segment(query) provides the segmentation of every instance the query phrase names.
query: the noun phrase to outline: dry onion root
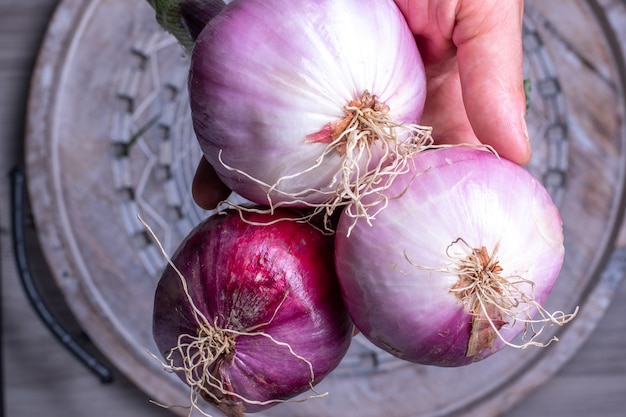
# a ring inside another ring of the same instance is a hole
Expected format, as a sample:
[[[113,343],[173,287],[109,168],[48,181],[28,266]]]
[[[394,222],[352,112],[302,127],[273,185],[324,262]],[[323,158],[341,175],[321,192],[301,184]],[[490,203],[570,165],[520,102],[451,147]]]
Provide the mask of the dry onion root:
[[[279,178],[274,184],[267,184],[242,170],[227,165],[219,155],[219,162],[226,169],[244,176],[266,190],[266,204],[268,208],[260,212],[272,213],[276,208],[286,206],[305,207],[311,209],[298,221],[308,221],[322,214],[325,231],[332,232],[331,218],[337,210],[343,209],[345,214],[355,220],[363,219],[369,224],[376,214],[386,206],[388,198],[384,193],[392,184],[395,177],[407,173],[414,156],[420,152],[433,147],[432,128],[415,124],[396,123],[389,114],[389,108],[366,90],[359,99],[352,100],[345,108],[346,117],[328,124],[320,131],[307,136],[306,143],[323,143],[327,145],[314,165],[294,174]],[[281,190],[281,183],[313,172],[320,167],[327,157],[336,152],[342,157],[338,173],[324,189],[329,190],[305,189],[296,193]],[[319,203],[308,201],[304,197],[313,193],[326,194],[326,199]],[[246,206],[224,200],[223,205],[243,211],[250,211]],[[289,197],[288,200],[275,201],[275,195]],[[363,200],[367,196],[367,203]]]
[[[458,274],[458,280],[450,289],[462,302],[471,318],[470,337],[467,346],[466,356],[471,357],[491,348],[496,338],[509,347],[524,349],[530,346],[545,347],[559,339],[555,335],[545,343],[537,340],[547,326],[552,325],[562,326],[575,318],[578,311],[578,306],[573,313],[567,314],[561,311],[550,313],[535,299],[534,292],[535,283],[520,276],[502,276],[503,269],[499,263],[497,255],[499,245],[496,245],[490,255],[486,247],[474,248],[460,237],[450,244],[446,252],[453,262],[447,267],[434,269],[414,264],[405,252],[405,257],[410,264],[416,267],[446,273]],[[514,327],[517,322],[524,322],[520,343],[514,343],[506,339],[501,333],[501,329]],[[461,251],[454,253],[450,252],[451,248],[461,245]]]
[[[184,375],[186,383],[190,388],[190,402],[192,407],[189,414],[196,408],[203,416],[212,417],[200,406],[199,397],[214,405],[229,417],[242,417],[246,409],[240,403],[262,406],[288,402],[304,401],[314,398],[323,398],[329,393],[318,393],[314,388],[315,377],[312,365],[307,359],[295,353],[289,344],[277,340],[267,333],[253,329],[238,331],[219,327],[216,320],[211,324],[201,312],[195,306],[189,293],[185,290],[196,314],[198,329],[198,335],[181,334],[178,339],[178,344],[165,355],[165,361],[159,360],[166,371]],[[305,363],[310,368],[310,377],[309,384],[311,391],[315,393],[300,400],[283,400],[275,399],[267,401],[257,401],[246,398],[233,391],[224,379],[224,375],[219,375],[220,363],[231,359],[236,353],[236,339],[239,336],[266,337],[279,346],[286,347],[292,355]],[[177,269],[182,283],[187,282]],[[256,326],[261,328],[272,323],[270,322]],[[182,365],[177,364],[181,359]]]

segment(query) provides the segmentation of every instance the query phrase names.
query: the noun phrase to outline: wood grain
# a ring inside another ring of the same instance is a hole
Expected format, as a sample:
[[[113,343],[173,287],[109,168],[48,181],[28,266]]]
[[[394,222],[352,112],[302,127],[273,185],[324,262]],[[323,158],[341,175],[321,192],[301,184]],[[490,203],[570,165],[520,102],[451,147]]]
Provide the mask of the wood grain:
[[[149,403],[149,398],[120,372],[115,372],[115,383],[103,386],[67,353],[41,324],[26,301],[19,285],[11,251],[8,170],[23,160],[24,114],[31,73],[46,24],[54,6],[55,1],[35,0],[28,1],[5,0],[0,5],[0,115],[2,134],[0,161],[4,176],[0,182],[0,238],[2,287],[3,335],[6,411],[7,416],[80,416],[88,414],[94,416],[166,416],[172,414]],[[546,384],[505,415],[511,417],[534,415],[553,417],[602,417],[623,416],[626,408],[626,360],[623,354],[623,347],[626,343],[626,325],[623,319],[626,315],[626,288],[623,284],[618,290],[613,302],[589,339],[573,358]],[[43,277],[51,305],[62,315],[72,332],[91,349],[96,350],[73,320],[61,295],[54,291],[54,286],[42,258],[37,256],[36,245],[33,238],[34,265],[38,274]],[[610,7],[612,1],[604,1],[605,7]],[[626,245],[624,237],[619,240]]]

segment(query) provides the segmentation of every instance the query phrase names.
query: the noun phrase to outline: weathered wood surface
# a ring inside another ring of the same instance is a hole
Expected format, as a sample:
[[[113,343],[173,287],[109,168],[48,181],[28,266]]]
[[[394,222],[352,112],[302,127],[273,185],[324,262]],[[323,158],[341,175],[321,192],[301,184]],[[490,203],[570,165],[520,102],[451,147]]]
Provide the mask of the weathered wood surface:
[[[29,146],[26,158],[61,162],[49,171],[55,185],[74,184],[67,189],[50,188],[46,177],[33,175],[43,182],[30,187],[37,205],[53,205],[59,191],[73,206],[63,207],[72,222],[62,224],[76,235],[71,254],[82,253],[78,263],[48,229],[41,241],[61,253],[53,266],[59,275],[60,263],[69,260],[67,280],[59,279],[65,294],[75,292],[76,298],[70,300],[71,314],[59,294],[51,299],[73,330],[79,327],[70,317],[92,324],[86,330],[113,364],[131,372],[116,371],[116,383],[101,385],[66,353],[41,325],[23,298],[11,253],[8,179],[0,181],[3,335],[6,409],[9,416],[131,415],[136,416],[172,415],[147,402],[149,398],[177,398],[177,390],[161,380],[158,366],[149,365],[138,352],[150,347],[145,314],[123,314],[131,304],[135,311],[147,311],[151,300],[135,295],[148,293],[154,279],[148,270],[145,281],[124,282],[121,258],[135,269],[147,268],[155,259],[149,250],[142,259],[132,259],[139,241],[117,242],[116,237],[134,231],[132,223],[111,221],[104,231],[101,217],[113,211],[124,217],[129,209],[118,202],[125,194],[113,194],[97,177],[113,170],[111,179],[122,192],[129,176],[142,176],[96,151],[111,152],[110,134],[123,133],[129,99],[146,95],[136,78],[136,60],[118,70],[115,59],[104,60],[116,77],[108,82],[127,99],[110,101],[100,95],[98,71],[83,73],[74,65],[61,71],[51,66],[46,73],[40,66],[37,74],[51,76],[49,93],[54,95],[58,73],[66,84],[59,98],[76,97],[81,90],[80,103],[64,102],[50,113],[42,94],[41,120],[55,121],[53,130],[41,125],[28,127],[53,134],[58,146],[54,155],[38,154]],[[553,35],[563,42],[546,42],[551,51],[552,64],[560,73],[562,95],[554,100],[548,90],[534,89],[533,104],[550,108],[552,118],[559,118],[559,99],[565,99],[571,153],[566,162],[559,159],[559,137],[536,144],[538,149],[550,145],[553,152],[545,151],[546,159],[530,167],[542,175],[555,175],[552,183],[556,197],[568,203],[563,209],[566,223],[570,223],[576,261],[567,265],[566,272],[572,275],[571,288],[561,289],[553,303],[566,302],[564,309],[590,293],[593,299],[586,298],[580,322],[548,355],[504,353],[493,368],[481,370],[474,379],[468,370],[443,376],[435,370],[401,371],[396,394],[372,399],[390,410],[399,409],[410,399],[405,390],[407,374],[413,372],[420,383],[410,390],[430,402],[417,416],[451,407],[451,415],[496,415],[523,398],[522,402],[504,415],[581,416],[622,416],[626,405],[626,360],[622,354],[626,339],[625,285],[614,288],[622,277],[605,277],[600,286],[588,286],[595,269],[602,267],[612,237],[608,231],[617,221],[619,188],[624,175],[622,143],[615,139],[624,136],[623,97],[606,45],[598,46],[600,32],[581,1],[566,1],[569,13],[562,15],[559,24],[544,25],[539,17],[551,13],[546,9],[563,7],[561,2],[528,1],[537,16],[532,24],[544,41]],[[32,70],[47,21],[55,2],[41,0],[26,2],[6,0],[0,6],[0,58],[1,105],[3,134],[0,165],[6,171],[23,160],[26,98]],[[69,142],[56,129],[70,127],[70,134],[85,137],[84,126],[68,123],[67,108],[83,112],[75,115],[89,121],[95,139],[106,137],[96,150],[83,143]],[[149,204],[175,208],[162,214],[169,220],[176,219],[183,203],[174,185],[164,185],[161,193],[145,195]],[[619,37],[626,40],[626,19],[622,2],[606,0],[601,4],[611,12]],[[84,26],[80,35],[89,39],[102,54],[108,54],[117,29],[94,36]],[[162,145],[153,156],[156,165],[172,164],[172,155],[183,151]],[[32,239],[36,271],[48,278],[47,288],[55,286]],[[479,405],[474,411],[455,410],[470,393],[475,394]],[[390,384],[380,377],[352,391],[375,392],[378,384]],[[558,182],[559,169],[565,171],[576,189],[564,187]],[[76,9],[66,10],[68,19],[90,8],[75,0]],[[151,117],[134,112],[136,125],[143,125]],[[546,81],[542,88],[550,88],[550,71],[539,74],[534,75]],[[153,46],[154,40],[146,36],[137,48]],[[491,388],[491,380],[501,384],[503,374],[515,379]],[[68,45],[59,42],[50,62]],[[625,233],[617,238],[619,247],[626,247]],[[115,118],[106,112],[109,105],[117,106]],[[189,225],[182,220],[172,237]],[[91,275],[99,269],[110,281]],[[49,212],[47,220],[57,222],[57,213]],[[183,182],[191,166],[180,169]],[[40,152],[45,152],[46,141],[40,136]],[[108,1],[110,7],[131,2]],[[130,30],[141,31],[141,25],[130,24]],[[180,87],[180,79],[173,77],[171,85]],[[59,25],[57,35],[62,38],[65,29]],[[532,136],[540,137],[542,122]],[[75,60],[82,52],[74,45]],[[90,279],[76,279],[76,271]],[[595,138],[586,135],[589,131],[599,132]],[[180,110],[169,106],[172,116]],[[492,399],[480,397],[492,391]],[[108,119],[96,123],[97,116]],[[613,301],[604,315],[606,303]],[[122,283],[128,290],[119,292]]]

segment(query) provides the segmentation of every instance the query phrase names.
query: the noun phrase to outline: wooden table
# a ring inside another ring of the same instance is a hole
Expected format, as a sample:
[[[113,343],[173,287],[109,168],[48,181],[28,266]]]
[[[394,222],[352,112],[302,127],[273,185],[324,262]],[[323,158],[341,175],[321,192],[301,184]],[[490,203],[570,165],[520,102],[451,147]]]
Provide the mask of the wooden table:
[[[10,220],[10,192],[9,171],[22,163],[26,100],[32,68],[49,18],[56,4],[56,0],[0,0],[0,115],[2,133],[0,141],[0,234],[2,293],[2,337],[5,415],[13,417],[32,416],[63,417],[89,415],[96,417],[113,416],[169,416],[173,414],[150,403],[148,396],[133,385],[120,372],[114,371],[114,383],[104,385],[71,356],[43,326],[24,296],[13,259]],[[626,319],[626,285],[622,285],[603,319],[589,339],[565,367],[550,381],[508,413],[506,417],[517,417],[533,415],[548,417],[620,417],[626,415]],[[55,293],[51,278],[48,287],[51,303],[72,329],[78,329],[60,295]],[[32,242],[34,272],[46,276],[46,265],[37,253],[36,242]],[[95,349],[85,337],[83,341],[89,349]]]

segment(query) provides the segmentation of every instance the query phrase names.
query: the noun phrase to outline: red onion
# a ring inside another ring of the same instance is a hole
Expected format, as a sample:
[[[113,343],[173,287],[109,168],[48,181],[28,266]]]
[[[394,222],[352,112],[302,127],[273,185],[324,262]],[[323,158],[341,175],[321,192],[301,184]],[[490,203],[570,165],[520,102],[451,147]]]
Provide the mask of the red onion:
[[[158,284],[154,304],[153,332],[156,343],[165,360],[166,368],[177,373],[192,389],[192,404],[198,405],[198,395],[219,408],[230,416],[237,416],[245,412],[256,412],[309,390],[337,366],[349,347],[353,326],[342,302],[334,270],[332,241],[310,225],[291,221],[272,221],[294,217],[293,213],[278,209],[274,215],[249,213],[244,221],[236,211],[210,217],[197,226],[185,239],[172,257]]]
[[[238,194],[258,204],[274,207],[285,205],[316,208],[316,213],[347,205],[354,218],[367,212],[359,203],[364,195],[379,195],[379,191],[389,186],[398,172],[404,171],[411,158],[430,138],[430,129],[417,125],[422,113],[426,90],[424,67],[414,38],[402,14],[392,0],[235,0],[207,25],[198,37],[194,46],[190,71],[189,92],[194,128],[204,154],[226,184]]]
[[[560,272],[564,256],[562,220],[547,191],[528,171],[487,151],[462,147],[424,151],[417,156],[411,172],[400,176],[386,192],[389,198],[388,207],[377,215],[370,225],[340,217],[336,239],[336,266],[344,300],[357,328],[376,345],[400,358],[419,363],[442,366],[458,366],[481,360],[508,345],[522,347],[545,344],[538,341],[538,335],[545,326],[553,323],[562,324],[574,317],[560,312],[549,314],[542,306]],[[512,342],[522,332],[521,343]]]

